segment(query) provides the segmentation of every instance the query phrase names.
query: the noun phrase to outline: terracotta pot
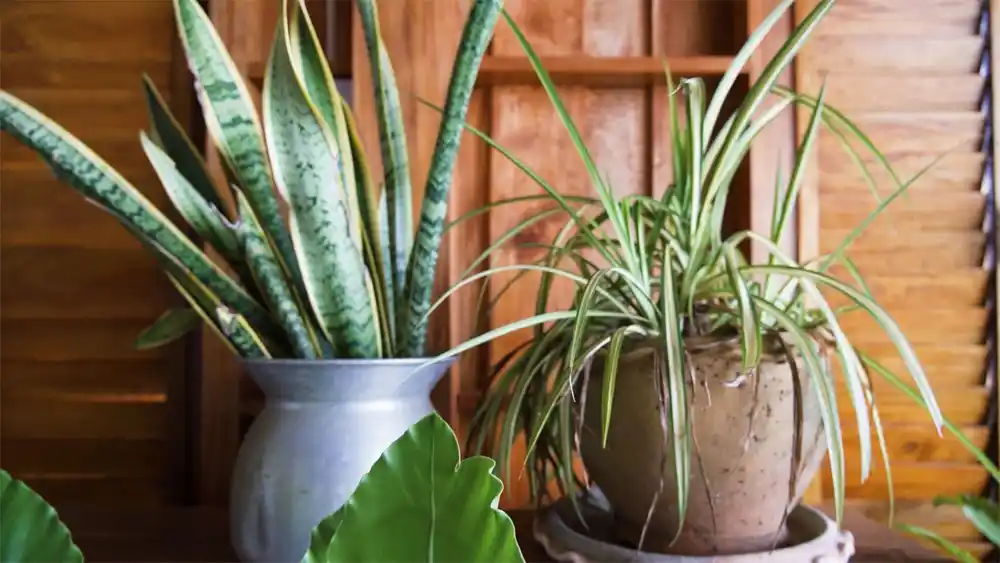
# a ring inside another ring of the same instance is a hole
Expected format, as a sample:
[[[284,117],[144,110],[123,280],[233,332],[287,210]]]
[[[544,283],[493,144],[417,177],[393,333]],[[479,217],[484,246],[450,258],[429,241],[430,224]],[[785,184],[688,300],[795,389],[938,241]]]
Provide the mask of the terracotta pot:
[[[636,545],[650,510],[653,499],[657,498],[642,545],[643,551],[692,555],[751,553],[772,548],[784,541],[786,510],[797,505],[823,459],[827,447],[812,375],[806,372],[801,357],[792,352],[797,369],[793,369],[785,352],[768,353],[755,373],[741,375],[739,342],[734,339],[689,339],[686,344],[690,365],[687,376],[688,401],[691,418],[691,474],[689,503],[683,531],[671,546],[679,523],[672,445],[664,433],[655,380],[660,348],[655,344],[643,344],[620,359],[607,447],[601,448],[600,418],[603,358],[595,358],[587,385],[581,446],[582,459],[592,480],[602,489],[612,507],[621,539]],[[800,449],[799,463],[793,467],[796,440]]]

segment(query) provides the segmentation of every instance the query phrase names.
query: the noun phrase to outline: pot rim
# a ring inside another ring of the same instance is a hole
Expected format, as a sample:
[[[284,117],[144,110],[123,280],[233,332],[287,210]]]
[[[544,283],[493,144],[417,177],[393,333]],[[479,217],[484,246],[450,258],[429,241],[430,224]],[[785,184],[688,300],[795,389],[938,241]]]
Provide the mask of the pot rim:
[[[344,358],[322,359],[284,358],[249,359],[239,358],[240,363],[245,366],[286,366],[290,367],[313,366],[329,366],[354,367],[380,365],[395,366],[406,366],[413,365],[417,367],[425,367],[447,363],[452,363],[458,359],[457,355],[442,357],[435,356],[406,358]]]

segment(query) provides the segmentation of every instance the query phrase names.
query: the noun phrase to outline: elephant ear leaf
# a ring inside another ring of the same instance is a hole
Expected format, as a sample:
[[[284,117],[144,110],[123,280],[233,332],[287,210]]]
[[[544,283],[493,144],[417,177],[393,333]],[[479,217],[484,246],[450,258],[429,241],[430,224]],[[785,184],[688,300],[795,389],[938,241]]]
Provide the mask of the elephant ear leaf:
[[[523,563],[524,559],[517,544],[513,521],[497,507],[503,484],[493,475],[494,461],[488,457],[476,456],[461,461],[457,439],[447,423],[435,412],[415,424],[389,447],[362,480],[349,500],[340,510],[321,522],[314,532],[310,548],[302,563],[405,561]]]
[[[6,471],[0,470],[0,523],[0,561],[9,562],[59,562],[72,563],[84,561],[83,555],[77,546],[73,543],[70,531],[60,520],[54,508],[24,483],[11,477]]]

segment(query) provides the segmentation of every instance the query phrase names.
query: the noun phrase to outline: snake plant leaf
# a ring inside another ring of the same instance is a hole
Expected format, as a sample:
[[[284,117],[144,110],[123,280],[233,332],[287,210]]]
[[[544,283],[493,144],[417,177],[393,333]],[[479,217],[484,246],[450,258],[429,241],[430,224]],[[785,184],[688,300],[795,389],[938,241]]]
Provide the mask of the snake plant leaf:
[[[16,138],[36,151],[50,166],[57,176],[88,199],[113,215],[141,240],[145,239],[165,254],[170,256],[187,275],[197,279],[222,301],[255,324],[266,325],[270,323],[268,312],[233,280],[223,272],[141,193],[103,160],[71,134],[26,103],[7,92],[0,92],[0,130],[9,132]]]
[[[377,322],[369,292],[357,227],[352,218],[342,181],[341,168],[346,158],[314,105],[310,103],[304,88],[292,65],[288,42],[288,22],[283,20],[274,41],[264,80],[263,97],[263,113],[267,140],[280,188],[290,204],[291,229],[307,295],[324,335],[332,342],[339,357],[375,358],[381,355]]]
[[[283,13],[290,13],[288,23],[287,47],[291,63],[302,84],[306,98],[320,116],[337,144],[338,155],[350,155],[350,143],[346,120],[342,107],[344,101],[337,88],[320,42],[309,18],[303,0],[282,0]],[[357,195],[355,191],[355,173],[353,159],[343,158],[340,168],[341,183],[352,220],[356,218],[358,211]],[[360,244],[360,229],[352,232]]]
[[[373,184],[361,141],[346,101],[338,91],[320,42],[308,15],[304,0],[282,0],[293,4],[290,9],[286,8],[282,12],[289,13],[289,51],[294,68],[301,78],[309,101],[314,105],[337,143],[340,154],[352,156],[341,161],[342,185],[345,191],[344,198],[349,202],[350,216],[362,227],[351,233],[360,236],[366,266],[374,278],[372,288],[376,305],[375,311],[380,314],[379,325],[384,355],[392,356],[394,347],[390,321],[385,304],[388,298],[385,290],[383,266],[377,252],[379,236]]]
[[[188,64],[195,78],[196,89],[208,131],[224,162],[246,194],[285,270],[291,278],[297,280],[299,276],[290,235],[281,217],[263,139],[263,134],[251,96],[228,52],[198,0],[174,0],[174,11]]]
[[[46,563],[53,562],[68,563],[83,562],[84,558],[79,548],[73,542],[71,533],[50,504],[24,483],[12,477],[5,471],[0,468],[0,523],[0,561],[26,563]]]
[[[389,55],[380,35],[378,9],[375,0],[359,0],[356,4],[367,50],[374,93],[384,180],[383,188],[388,218],[388,245],[391,266],[386,273],[388,284],[395,292],[392,297],[397,315],[404,314],[406,297],[405,290],[408,262],[412,257],[413,218],[412,189],[405,129],[397,84]],[[397,331],[406,330],[406,325],[397,318]],[[403,340],[404,334],[396,332],[397,341]]]
[[[137,336],[135,346],[137,350],[144,350],[156,348],[172,342],[183,336],[198,326],[200,319],[196,311],[189,308],[174,308],[166,311]]]
[[[349,563],[392,561],[432,561],[436,563],[503,563],[524,561],[516,540],[514,527],[510,517],[498,508],[503,485],[493,474],[494,460],[477,455],[461,461],[457,439],[448,424],[436,413],[431,413],[416,423],[390,446],[362,480],[346,504],[318,525],[303,563]]]
[[[473,89],[483,56],[490,42],[502,8],[502,0],[475,0],[465,24],[458,52],[454,62],[445,101],[444,110],[428,172],[419,224],[407,267],[405,290],[409,305],[405,313],[407,322],[403,353],[415,357],[423,355],[426,339],[426,323],[425,314],[429,308],[440,243],[446,218],[448,197],[459,146]]]
[[[216,317],[204,308],[203,303],[188,290],[185,285],[181,283],[175,275],[167,273],[168,281],[172,284],[179,295],[187,301],[191,308],[211,331],[218,337],[219,341],[223,342],[234,356],[239,356],[240,354],[229,338],[222,330]]]
[[[242,357],[248,359],[265,359],[273,357],[258,334],[253,329],[242,316],[233,312],[225,306],[220,306],[215,310],[216,317],[223,332]]]
[[[203,240],[211,244],[231,264],[239,264],[241,260],[236,233],[223,223],[222,210],[216,207],[204,198],[190,183],[180,171],[170,156],[148,137],[145,132],[140,132],[140,141],[143,149],[155,172],[159,178],[168,196],[180,214],[199,236]]]
[[[251,208],[242,193],[237,192],[237,202],[240,219],[237,230],[246,260],[257,286],[262,289],[264,296],[288,337],[297,358],[316,359],[322,356],[322,350],[317,332],[309,323],[308,311],[301,307],[291,289],[287,284],[279,265]]]
[[[152,138],[166,153],[175,164],[180,172],[207,202],[221,212],[226,213],[227,207],[220,197],[208,172],[206,164],[199,151],[188,137],[180,123],[175,119],[163,98],[148,75],[143,74],[142,84],[148,112]]]
[[[364,233],[363,240],[364,259],[369,273],[373,278],[371,289],[379,318],[380,335],[385,356],[394,357],[396,350],[396,320],[393,313],[395,309],[394,294],[389,283],[391,277],[388,273],[391,266],[386,260],[387,248],[384,243],[388,238],[383,226],[388,219],[382,215],[383,209],[376,207],[376,198],[373,180],[358,130],[346,101],[342,99],[341,107],[347,127],[349,148],[354,163],[355,177],[355,184]]]

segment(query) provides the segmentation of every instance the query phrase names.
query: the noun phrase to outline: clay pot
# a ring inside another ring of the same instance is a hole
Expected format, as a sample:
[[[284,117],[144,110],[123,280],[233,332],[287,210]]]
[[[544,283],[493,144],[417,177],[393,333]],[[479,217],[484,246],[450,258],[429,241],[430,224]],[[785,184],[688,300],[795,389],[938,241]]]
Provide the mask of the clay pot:
[[[786,534],[786,511],[797,505],[823,459],[827,448],[813,376],[792,348],[796,370],[781,347],[766,356],[755,373],[741,374],[739,342],[734,339],[689,339],[686,344],[690,367],[687,374],[688,401],[691,418],[691,474],[689,502],[683,530],[672,545],[678,526],[676,484],[670,439],[665,438],[655,379],[663,361],[656,359],[662,348],[656,343],[646,343],[622,356],[617,377],[607,448],[601,447],[600,419],[603,358],[595,358],[587,385],[581,445],[582,459],[591,479],[603,491],[611,505],[621,540],[637,545],[653,500],[657,498],[641,548],[646,552],[697,555],[751,553],[780,546]],[[797,441],[800,462],[792,466]]]

